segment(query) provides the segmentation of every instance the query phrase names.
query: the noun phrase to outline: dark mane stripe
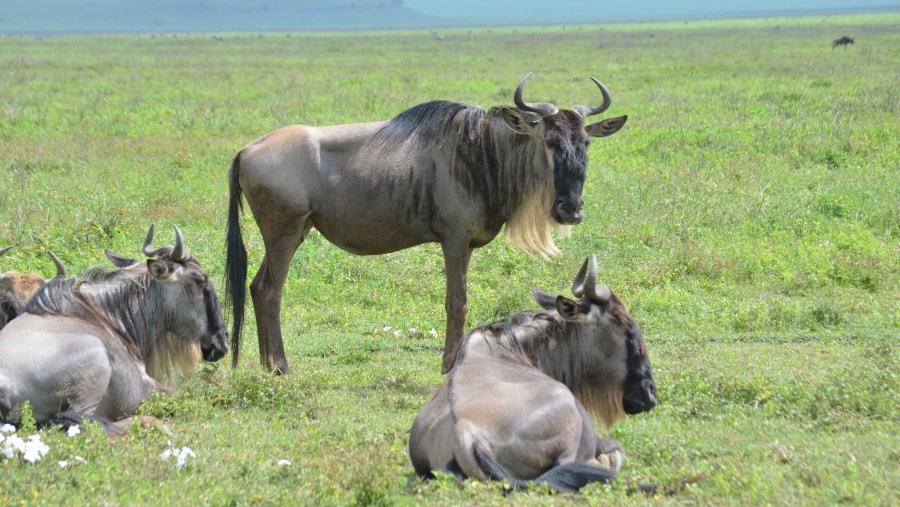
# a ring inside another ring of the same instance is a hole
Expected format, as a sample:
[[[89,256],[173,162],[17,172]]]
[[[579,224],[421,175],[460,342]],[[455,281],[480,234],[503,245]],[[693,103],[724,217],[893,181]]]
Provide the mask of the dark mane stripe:
[[[483,109],[452,101],[438,100],[417,105],[401,113],[389,121],[377,132],[372,141],[375,146],[384,147],[402,143],[412,139],[421,144],[426,144],[443,138],[447,133],[452,132],[454,120],[461,111],[465,111],[463,119],[458,129],[458,133],[460,137],[472,139],[477,131],[476,125],[485,113]]]

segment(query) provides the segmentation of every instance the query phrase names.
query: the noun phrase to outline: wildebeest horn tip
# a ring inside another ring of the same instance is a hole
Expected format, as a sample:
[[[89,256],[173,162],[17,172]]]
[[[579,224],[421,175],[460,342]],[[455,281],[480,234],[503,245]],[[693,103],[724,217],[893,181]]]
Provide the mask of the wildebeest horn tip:
[[[151,258],[155,253],[152,246],[154,231],[155,224],[151,224],[145,239],[142,249],[143,254]]]
[[[7,247],[0,249],[0,256],[1,256],[13,248],[14,247],[10,246],[8,247]]]
[[[190,254],[188,249],[184,244],[184,240],[183,235],[181,231],[177,225],[173,225],[175,232],[176,238],[176,242],[171,255],[172,259],[176,261],[184,261],[190,258]]]
[[[53,252],[48,250],[47,252],[53,261],[56,267],[56,273],[55,278],[66,278],[66,272],[65,268],[63,264],[60,260]]]

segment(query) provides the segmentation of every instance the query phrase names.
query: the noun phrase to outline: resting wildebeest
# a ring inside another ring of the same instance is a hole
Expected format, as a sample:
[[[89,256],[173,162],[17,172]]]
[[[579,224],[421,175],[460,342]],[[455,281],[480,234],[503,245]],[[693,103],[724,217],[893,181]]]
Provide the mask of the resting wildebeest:
[[[227,332],[213,286],[201,266],[190,254],[177,227],[175,245],[152,249],[153,229],[151,225],[142,250],[148,260],[115,269],[96,267],[86,270],[76,279],[56,278],[44,285],[30,300],[23,313],[0,331],[0,422],[18,422],[20,404],[28,400],[36,423],[59,422],[70,425],[85,418],[101,422],[109,432],[123,427],[112,422],[134,415],[139,404],[155,391],[172,392],[163,383],[179,373],[190,374],[201,359],[214,362],[227,354]]]
[[[385,254],[429,242],[441,243],[445,264],[447,321],[442,371],[449,369],[463,333],[468,310],[466,276],[472,250],[490,242],[506,223],[506,235],[513,243],[543,255],[558,252],[550,234],[553,227],[577,224],[582,220],[582,191],[588,164],[587,146],[591,137],[611,136],[623,126],[627,116],[605,119],[586,126],[585,118],[605,111],[611,104],[609,92],[594,78],[604,100],[598,107],[576,106],[567,111],[548,103],[526,103],[521,96],[530,72],[520,81],[513,95],[517,108],[500,106],[486,110],[450,101],[432,101],[415,106],[388,121],[323,127],[287,126],[249,143],[234,157],[230,172],[230,199],[227,230],[226,300],[231,299],[233,314],[232,342],[233,366],[238,365],[247,273],[247,256],[240,229],[239,215],[244,194],[263,238],[266,253],[250,287],[256,319],[261,360],[267,368],[286,373],[289,369],[283,346],[280,318],[283,287],[293,255],[313,226],[331,243],[359,255]]]
[[[12,271],[0,274],[0,329],[19,314],[36,291],[46,283],[46,279],[39,275],[33,274],[25,274]],[[65,269],[62,263],[53,253],[48,251],[56,267],[56,278],[62,278],[66,276]],[[12,247],[0,248],[0,256],[9,251]]]
[[[846,50],[848,44],[854,44],[854,39],[847,36],[843,36],[833,41],[832,50],[838,46],[842,44]]]
[[[572,285],[577,301],[532,289],[536,300],[548,313],[519,315],[510,322],[501,321],[471,330],[462,340],[455,363],[438,390],[421,409],[412,427],[409,443],[411,461],[417,474],[428,479],[435,470],[480,480],[508,480],[517,488],[531,481],[560,490],[576,490],[588,483],[609,481],[616,472],[605,464],[606,454],[621,449],[614,440],[597,438],[589,412],[610,426],[627,415],[648,411],[658,403],[647,350],[639,327],[630,316],[623,302],[605,286],[596,284],[596,257],[585,261]]]

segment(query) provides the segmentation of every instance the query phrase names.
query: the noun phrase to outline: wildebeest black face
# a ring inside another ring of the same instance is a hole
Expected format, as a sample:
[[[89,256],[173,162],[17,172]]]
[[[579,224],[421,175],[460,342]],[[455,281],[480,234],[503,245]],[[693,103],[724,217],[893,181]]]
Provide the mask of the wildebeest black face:
[[[583,203],[582,192],[586,176],[588,161],[587,149],[590,143],[590,137],[606,137],[620,130],[627,120],[627,116],[608,119],[586,126],[584,118],[577,112],[569,110],[561,110],[555,114],[544,118],[546,129],[546,143],[553,153],[554,177],[556,196],[551,212],[552,217],[560,224],[572,225],[580,223],[583,218]]]
[[[627,378],[624,385],[623,408],[628,415],[648,411],[657,405],[656,388],[646,346],[640,328],[631,320],[628,324],[626,341],[627,359]]]
[[[162,282],[165,289],[165,303],[179,319],[178,332],[188,337],[199,337],[202,359],[206,361],[216,361],[227,355],[227,331],[219,302],[212,284],[199,262],[191,256],[184,244],[180,230],[176,227],[176,245],[162,247],[156,250],[152,248],[153,227],[151,226],[142,251],[147,256],[146,265],[149,272],[153,277]],[[114,265],[120,268],[126,268],[139,265],[139,261],[106,250],[106,255]]]

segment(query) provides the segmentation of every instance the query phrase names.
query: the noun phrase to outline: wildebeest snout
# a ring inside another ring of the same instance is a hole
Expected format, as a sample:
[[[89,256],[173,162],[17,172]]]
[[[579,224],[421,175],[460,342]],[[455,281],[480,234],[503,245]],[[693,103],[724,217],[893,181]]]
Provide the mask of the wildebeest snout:
[[[635,414],[648,411],[655,407],[658,402],[656,394],[656,387],[652,378],[646,378],[639,383],[636,388],[627,391],[623,401],[623,408],[627,414]]]
[[[221,327],[212,338],[211,343],[208,347],[204,345],[201,347],[203,359],[204,361],[211,362],[216,361],[222,358],[227,354],[228,349],[227,328]]]
[[[579,224],[583,219],[583,208],[584,200],[581,196],[573,198],[558,198],[554,204],[551,213],[554,219],[561,224],[570,225]]]

